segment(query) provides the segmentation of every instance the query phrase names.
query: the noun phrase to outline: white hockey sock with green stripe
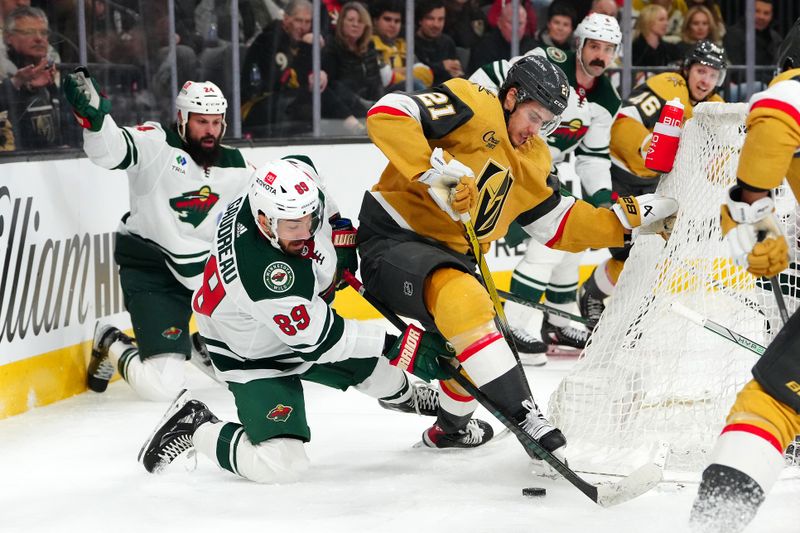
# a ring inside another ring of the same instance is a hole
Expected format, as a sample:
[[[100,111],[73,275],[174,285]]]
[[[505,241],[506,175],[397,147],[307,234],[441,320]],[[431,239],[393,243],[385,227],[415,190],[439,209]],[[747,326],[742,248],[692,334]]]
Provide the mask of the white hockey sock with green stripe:
[[[284,483],[297,481],[308,468],[309,462],[302,441],[289,438],[278,438],[270,439],[257,445],[252,444],[240,424],[225,422],[203,424],[195,432],[192,438],[196,450],[213,461],[222,468],[247,479],[261,483]]]

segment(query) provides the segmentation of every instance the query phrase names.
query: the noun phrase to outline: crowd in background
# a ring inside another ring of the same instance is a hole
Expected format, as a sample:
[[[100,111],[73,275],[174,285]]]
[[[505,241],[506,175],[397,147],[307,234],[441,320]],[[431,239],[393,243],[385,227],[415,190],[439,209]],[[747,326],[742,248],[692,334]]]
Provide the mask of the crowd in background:
[[[366,112],[385,93],[406,88],[406,24],[414,24],[413,88],[423,89],[455,77],[467,77],[482,65],[511,55],[513,9],[509,0],[416,0],[413,21],[407,21],[405,0],[320,1],[321,43],[320,102],[325,135],[363,135]],[[79,62],[78,0],[0,0],[0,152],[80,146],[81,136],[60,95],[60,73],[71,71]],[[310,135],[312,122],[312,3],[308,0],[239,0],[238,9],[242,135],[254,139]],[[173,119],[168,4],[163,0],[85,0],[88,64],[113,103],[115,116],[121,124]],[[733,66],[745,64],[745,20],[742,0],[632,0],[634,19],[631,60],[634,67],[676,67],[697,40],[708,39],[723,45]],[[177,80],[213,80],[231,101],[233,85],[231,0],[174,0]],[[573,49],[572,31],[588,12],[596,11],[618,17],[623,0],[521,0],[517,19],[520,54],[538,46]],[[793,20],[799,13],[780,13],[798,9],[790,0],[755,0],[757,80],[762,84],[771,78],[783,18]],[[728,101],[740,95],[735,68],[726,88]],[[638,68],[639,79],[649,74],[646,69]]]

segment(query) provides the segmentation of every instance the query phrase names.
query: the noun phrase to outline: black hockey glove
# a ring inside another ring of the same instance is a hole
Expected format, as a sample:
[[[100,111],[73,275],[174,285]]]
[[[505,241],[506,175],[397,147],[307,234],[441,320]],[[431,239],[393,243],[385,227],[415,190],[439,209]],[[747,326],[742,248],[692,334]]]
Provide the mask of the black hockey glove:
[[[111,110],[111,102],[102,94],[96,81],[85,67],[78,67],[70,74],[65,77],[63,84],[64,92],[67,100],[73,108],[73,113],[81,126],[92,131],[97,131],[101,129],[104,118]]]
[[[358,258],[356,248],[356,230],[353,226],[350,219],[344,218],[337,218],[331,222],[332,228],[332,239],[337,255],[336,284],[337,290],[342,289],[348,286],[347,282],[343,278],[343,272],[348,269],[352,275],[356,275],[358,268]]]
[[[449,376],[440,365],[448,363],[439,359],[440,357],[448,359],[454,357],[455,353],[452,347],[442,336],[437,333],[425,331],[411,323],[406,329],[402,336],[386,335],[386,341],[383,355],[390,360],[390,364],[411,373],[427,382],[433,379],[447,380]]]

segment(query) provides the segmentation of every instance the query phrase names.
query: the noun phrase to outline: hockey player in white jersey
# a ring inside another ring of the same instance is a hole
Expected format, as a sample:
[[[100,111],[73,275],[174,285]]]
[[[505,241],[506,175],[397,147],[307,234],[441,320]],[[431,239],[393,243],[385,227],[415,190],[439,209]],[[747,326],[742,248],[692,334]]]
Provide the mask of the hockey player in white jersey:
[[[84,150],[92,162],[104,168],[125,170],[129,180],[130,212],[124,215],[116,234],[114,257],[119,267],[125,305],[130,314],[136,342],[115,327],[100,322],[96,325],[92,354],[88,370],[88,387],[95,392],[104,392],[116,369],[141,397],[152,400],[170,400],[185,386],[185,360],[202,360],[202,346],[196,336],[190,338],[191,292],[199,286],[217,221],[228,204],[247,184],[254,169],[237,149],[219,144],[225,132],[227,101],[217,86],[210,82],[186,81],[176,98],[177,122],[173,126],[150,122],[133,127],[119,127],[109,114],[110,102],[100,93],[98,85],[84,67],[65,77],[64,91],[78,121],[84,128]]]
[[[206,341],[217,375],[226,381],[235,399],[240,423],[219,421],[204,404],[181,393],[143,447],[138,458],[149,472],[160,471],[179,454],[192,448],[230,472],[263,484],[294,481],[309,467],[303,444],[310,440],[302,381],[312,381],[343,390],[351,387],[380,400],[384,407],[435,416],[439,393],[429,386],[411,387],[401,367],[426,380],[445,376],[437,362],[437,355],[452,356],[441,336],[410,326],[400,338],[388,334],[382,325],[340,317],[329,304],[339,277],[334,243],[356,242],[352,224],[334,224],[345,230],[331,230],[326,194],[316,184],[316,172],[310,162],[289,158],[272,162],[258,169],[248,190],[229,205],[217,229],[201,287],[194,293],[193,306],[201,334]],[[491,425],[473,419],[468,431],[491,433]]]
[[[565,158],[574,153],[576,171],[581,183],[584,199],[596,206],[609,207],[613,202],[611,187],[609,147],[611,124],[622,101],[605,72],[615,58],[622,36],[616,18],[594,12],[583,19],[575,31],[576,52],[566,52],[554,47],[536,48],[526,54],[542,55],[566,72],[570,87],[568,106],[561,116],[561,125],[546,139],[553,158],[554,174],[558,177],[558,168],[566,166]],[[548,305],[570,311],[576,300],[581,253],[570,253],[549,248],[534,241],[517,225],[512,224],[505,242],[513,247],[524,241],[528,244],[525,256],[515,268],[511,282],[512,293],[538,303],[543,293]],[[570,326],[569,319],[552,316],[544,317],[541,328],[542,342],[525,329],[535,311],[528,307],[507,301],[505,309],[516,344],[526,364],[543,365],[547,360],[545,353],[548,344],[568,349],[583,349],[588,337],[588,331]],[[486,65],[471,75],[470,80],[496,92],[503,82],[510,67],[519,57],[508,61],[502,60]],[[563,194],[571,193],[562,187]]]

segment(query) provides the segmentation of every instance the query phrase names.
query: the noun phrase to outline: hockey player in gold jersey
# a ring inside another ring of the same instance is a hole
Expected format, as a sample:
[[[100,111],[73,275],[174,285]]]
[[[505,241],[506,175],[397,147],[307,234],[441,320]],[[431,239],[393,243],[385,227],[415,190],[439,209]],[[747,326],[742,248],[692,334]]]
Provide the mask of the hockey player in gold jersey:
[[[596,208],[571,196],[560,196],[556,183],[548,181],[551,157],[544,139],[560,122],[559,114],[565,109],[569,92],[566,76],[556,65],[539,56],[528,56],[513,65],[497,95],[463,79],[454,79],[429,90],[411,94],[394,93],[384,97],[369,111],[367,125],[370,137],[390,160],[378,182],[365,196],[360,213],[359,246],[366,289],[399,314],[420,320],[427,328],[437,328],[455,347],[458,359],[475,384],[507,412],[512,413],[516,423],[549,450],[562,455],[566,440],[560,430],[552,426],[535,405],[523,371],[495,325],[492,301],[475,276],[475,259],[468,254],[469,244],[459,215],[469,213],[482,249],[506,234],[509,224],[516,220],[534,239],[560,250],[579,251],[589,247],[621,246],[629,240],[632,228],[662,221],[677,209],[676,201],[651,194],[626,200],[612,209]],[[481,435],[471,434],[465,426],[477,404],[457,384],[443,381],[438,421],[423,434],[423,442],[430,447],[473,447],[485,442]]]
[[[795,312],[753,368],[753,378],[740,392],[728,415],[725,426],[712,453],[711,464],[705,469],[691,515],[692,529],[699,532],[738,532],[746,527],[776,481],[784,465],[784,451],[800,432],[800,358],[800,313]],[[721,208],[721,226],[734,261],[756,276],[773,277],[788,267],[788,248],[786,239],[775,226],[772,192],[786,178],[796,198],[800,198],[800,19],[797,20],[782,44],[778,54],[779,73],[766,90],[751,97],[745,142],[740,157],[737,175],[738,183],[730,191],[728,200]],[[768,231],[763,241],[758,238],[760,231]]]
[[[637,195],[656,191],[660,174],[645,167],[645,160],[653,130],[658,119],[663,105],[671,99],[678,98],[684,107],[684,121],[692,117],[693,106],[701,102],[723,102],[722,98],[714,92],[724,81],[727,63],[723,49],[709,41],[699,41],[686,57],[682,72],[665,72],[652,77],[635,88],[624,102],[612,125],[610,146],[612,187],[614,192],[620,195]],[[579,302],[582,315],[592,323],[596,323],[604,308],[603,300],[611,294],[630,251],[630,247],[611,249],[611,258],[597,266],[590,277],[579,289]]]

